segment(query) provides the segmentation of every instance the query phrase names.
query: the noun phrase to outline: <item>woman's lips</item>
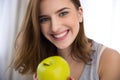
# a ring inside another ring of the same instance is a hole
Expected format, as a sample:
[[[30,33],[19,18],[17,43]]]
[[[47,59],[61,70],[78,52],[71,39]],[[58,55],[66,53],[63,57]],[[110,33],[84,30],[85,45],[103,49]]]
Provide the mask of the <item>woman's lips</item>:
[[[70,30],[66,30],[66,31],[61,32],[57,34],[52,34],[52,37],[57,40],[63,40],[67,35],[69,31]]]

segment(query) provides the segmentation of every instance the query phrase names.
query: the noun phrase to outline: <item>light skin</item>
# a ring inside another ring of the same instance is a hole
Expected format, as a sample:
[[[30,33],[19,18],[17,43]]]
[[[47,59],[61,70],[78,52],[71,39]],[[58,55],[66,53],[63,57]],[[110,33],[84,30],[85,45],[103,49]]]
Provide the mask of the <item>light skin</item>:
[[[81,7],[79,11],[77,11],[72,3],[68,0],[63,1],[63,0],[59,1],[61,0],[53,0],[49,1],[45,0],[40,3],[40,12],[41,10],[40,20],[41,30],[44,36],[55,45],[58,49],[62,50],[68,48],[74,40],[76,37],[78,33],[80,27],[79,26],[79,22],[83,21],[82,20],[82,17],[81,12],[82,14]],[[57,1],[57,5],[56,3]],[[46,6],[47,5],[49,6]]]
[[[70,47],[70,46],[76,37],[78,33],[80,27],[79,26],[79,22],[82,22],[82,8],[79,9],[79,11],[76,10],[74,6],[71,2],[72,1],[67,0],[63,1],[65,0],[55,0],[47,1],[49,0],[45,0],[40,3],[40,12],[41,10],[40,20],[41,30],[44,36],[55,45],[58,49],[59,54],[65,57],[67,56],[65,55],[69,55]],[[57,5],[56,3],[57,1]],[[67,54],[64,54],[65,53]]]
[[[99,67],[98,71],[100,80],[120,80],[120,54],[114,50],[109,48],[105,49],[101,56],[100,63],[99,62]]]
[[[74,61],[74,60],[68,55],[72,53],[70,53],[71,45],[75,39],[79,31],[80,27],[79,23],[82,22],[83,12],[81,6],[78,11],[70,0],[41,0],[40,5],[40,12],[41,12],[39,16],[40,26],[41,31],[46,38],[58,48],[58,54],[66,59],[67,62],[69,63],[71,71],[71,77],[75,79],[68,79],[71,80],[77,80],[79,79],[81,74],[84,69],[85,64],[83,62],[79,62],[79,63]],[[120,64],[120,55],[115,51],[111,49],[107,48],[103,53],[100,59],[100,62],[98,72],[100,79],[101,80],[120,80],[115,78],[119,77],[116,75],[120,74],[120,68],[119,70]],[[36,78],[33,80],[37,80]],[[111,65],[112,67],[108,66]],[[108,53],[110,54],[107,54]]]

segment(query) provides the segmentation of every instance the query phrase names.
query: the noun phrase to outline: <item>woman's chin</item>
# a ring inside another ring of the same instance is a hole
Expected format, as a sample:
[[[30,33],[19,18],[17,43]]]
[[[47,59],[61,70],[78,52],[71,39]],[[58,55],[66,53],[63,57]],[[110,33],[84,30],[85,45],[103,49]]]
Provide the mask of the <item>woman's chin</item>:
[[[62,50],[70,48],[69,47],[69,45],[62,45],[60,46],[61,45],[57,46],[56,45],[57,49]]]

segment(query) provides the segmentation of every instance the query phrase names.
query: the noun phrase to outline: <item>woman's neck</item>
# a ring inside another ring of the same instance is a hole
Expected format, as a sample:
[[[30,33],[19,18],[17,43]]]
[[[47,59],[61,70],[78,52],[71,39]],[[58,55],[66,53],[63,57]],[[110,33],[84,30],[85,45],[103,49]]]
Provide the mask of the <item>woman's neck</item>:
[[[71,56],[71,48],[67,48],[65,49],[58,49],[58,55],[61,56],[66,59]]]

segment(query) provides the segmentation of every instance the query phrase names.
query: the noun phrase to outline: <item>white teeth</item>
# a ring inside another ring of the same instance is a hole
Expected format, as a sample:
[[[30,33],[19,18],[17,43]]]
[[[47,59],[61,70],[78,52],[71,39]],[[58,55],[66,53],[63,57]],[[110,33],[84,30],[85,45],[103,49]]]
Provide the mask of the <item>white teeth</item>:
[[[66,35],[67,31],[66,32],[62,32],[64,33],[54,35],[55,38],[60,38]]]

